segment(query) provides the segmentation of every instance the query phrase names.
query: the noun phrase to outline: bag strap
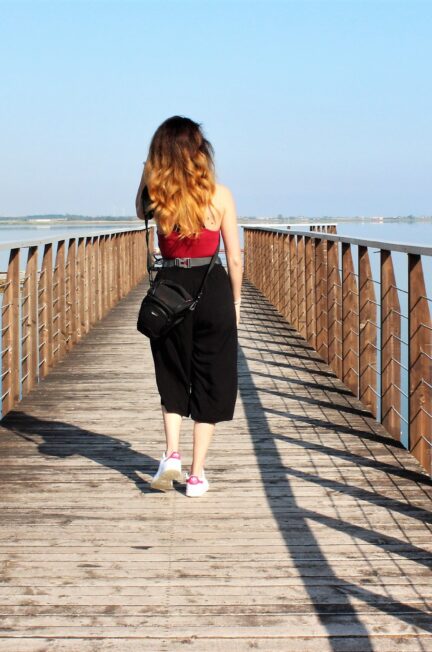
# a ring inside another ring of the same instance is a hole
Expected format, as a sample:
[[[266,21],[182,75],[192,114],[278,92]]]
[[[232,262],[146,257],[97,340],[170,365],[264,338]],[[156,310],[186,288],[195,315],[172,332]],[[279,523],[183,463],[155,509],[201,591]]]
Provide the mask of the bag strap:
[[[191,310],[193,310],[198,302],[202,294],[206,280],[210,271],[214,265],[220,248],[220,241],[221,237],[219,233],[219,239],[217,248],[208,266],[200,287],[199,291],[190,307]]]
[[[145,231],[146,233],[147,255],[147,268],[150,280],[151,278],[151,273],[154,269],[151,263],[151,257],[149,249],[149,230],[148,221],[153,218],[154,211],[149,209],[149,204],[151,203],[151,199],[149,195],[147,185],[145,185],[143,189],[141,197],[142,205],[146,227]],[[190,306],[190,310],[193,310],[198,302],[203,292],[205,283],[209,274],[215,263],[220,247],[221,234],[219,232],[219,239],[217,248],[208,266],[197,294],[194,300]]]
[[[149,205],[151,201],[148,191],[147,185],[145,185],[141,195],[142,208],[143,210],[146,228],[145,229],[146,236],[147,254],[147,270],[149,275],[149,279],[151,279],[151,272],[153,269],[151,258],[149,243],[149,228],[148,221],[153,218],[154,211],[149,210]]]

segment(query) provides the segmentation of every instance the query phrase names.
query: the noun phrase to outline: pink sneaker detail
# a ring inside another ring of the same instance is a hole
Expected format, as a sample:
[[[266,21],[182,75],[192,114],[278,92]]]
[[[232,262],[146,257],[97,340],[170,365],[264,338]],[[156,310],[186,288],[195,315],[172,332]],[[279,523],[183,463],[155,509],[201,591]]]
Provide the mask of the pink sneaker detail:
[[[195,485],[204,483],[203,482],[203,480],[200,480],[197,475],[192,475],[188,478],[187,483],[190,484]]]
[[[181,455],[177,452],[173,452],[167,459],[181,459]]]

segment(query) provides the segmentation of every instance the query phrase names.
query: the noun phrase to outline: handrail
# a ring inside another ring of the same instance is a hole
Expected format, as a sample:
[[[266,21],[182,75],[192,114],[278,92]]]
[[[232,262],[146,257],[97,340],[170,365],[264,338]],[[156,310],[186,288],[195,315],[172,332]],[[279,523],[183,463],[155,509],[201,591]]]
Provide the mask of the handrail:
[[[334,242],[370,247],[392,251],[396,251],[404,253],[410,253],[418,255],[425,255],[432,256],[432,247],[388,241],[366,239],[340,235],[324,232],[319,232],[313,231],[314,238],[323,239]],[[288,233],[280,228],[252,226],[245,226],[244,228],[266,232],[270,231],[280,233]],[[291,235],[301,236],[310,235],[311,231],[297,230],[291,229],[287,232]]]
[[[1,397],[3,417],[50,371],[91,328],[147,274],[145,227],[138,224],[136,228],[118,229],[59,235],[26,241],[3,243],[0,250],[10,250],[9,262],[3,285],[1,333]],[[26,268],[23,274],[20,270],[21,249],[27,250]],[[43,247],[41,270],[38,264],[39,246]],[[150,228],[150,242],[153,250],[154,228]]]
[[[46,238],[34,238],[27,240],[11,241],[7,241],[4,243],[0,243],[0,251],[8,251],[15,248],[27,248],[33,246],[40,246],[51,243],[63,241],[63,240],[76,239],[85,235],[85,237],[92,237],[106,235],[112,235],[116,233],[122,233],[140,230],[145,230],[145,225],[137,224],[137,227],[89,231],[75,233],[64,233],[57,235],[53,235]],[[155,225],[148,225],[154,229]]]
[[[400,441],[406,437],[408,448],[432,476],[431,445],[432,435],[432,323],[421,256],[432,256],[432,247],[343,236],[322,232],[244,226],[245,256],[245,275],[310,344],[391,436]],[[393,262],[393,252],[405,254],[408,291],[397,287]],[[379,254],[379,281],[373,278],[369,249]],[[401,308],[400,299],[407,303],[406,316]],[[357,273],[354,267],[354,255],[357,260]]]
[[[83,233],[64,233],[57,235],[53,235],[46,238],[34,238],[26,240],[12,241],[7,241],[0,244],[0,251],[8,251],[14,248],[27,248],[31,246],[41,246],[50,243],[58,242],[67,239],[82,237]],[[145,230],[145,224],[141,224],[142,220],[137,219],[137,225],[132,228],[118,228],[90,231],[85,232],[86,237],[105,235],[110,235],[116,233],[130,232],[132,230]],[[324,223],[326,224],[311,225],[311,228],[320,227],[318,228],[336,227],[336,223]],[[262,228],[258,226],[239,224],[240,227],[249,228]],[[153,230],[156,228],[156,224],[149,224],[149,228]],[[290,229],[291,233],[291,226],[287,224],[286,228]],[[297,226],[307,226],[302,224]]]

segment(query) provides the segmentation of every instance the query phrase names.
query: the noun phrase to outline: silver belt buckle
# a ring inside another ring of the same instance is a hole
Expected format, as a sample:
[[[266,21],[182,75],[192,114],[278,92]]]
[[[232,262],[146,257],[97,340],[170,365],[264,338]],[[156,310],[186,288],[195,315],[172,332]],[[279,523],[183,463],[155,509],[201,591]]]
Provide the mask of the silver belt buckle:
[[[188,258],[175,258],[175,265],[180,267],[189,268],[191,267],[191,261],[190,257],[186,257]]]

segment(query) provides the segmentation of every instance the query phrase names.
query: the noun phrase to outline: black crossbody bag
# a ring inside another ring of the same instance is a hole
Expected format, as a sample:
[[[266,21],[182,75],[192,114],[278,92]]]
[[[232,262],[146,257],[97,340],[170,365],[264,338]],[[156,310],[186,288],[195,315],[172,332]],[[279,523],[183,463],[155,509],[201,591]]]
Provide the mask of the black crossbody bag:
[[[137,330],[149,338],[158,338],[164,335],[183,320],[188,312],[194,310],[203,292],[206,280],[210,271],[214,265],[220,248],[220,235],[218,246],[208,266],[197,295],[193,297],[182,285],[169,279],[153,279],[152,272],[162,268],[151,263],[151,256],[149,248],[149,229],[148,220],[152,218],[153,212],[149,210],[148,206],[151,202],[146,185],[143,190],[141,199],[146,227],[147,259],[147,268],[149,277],[150,287],[141,304],[137,321]]]

